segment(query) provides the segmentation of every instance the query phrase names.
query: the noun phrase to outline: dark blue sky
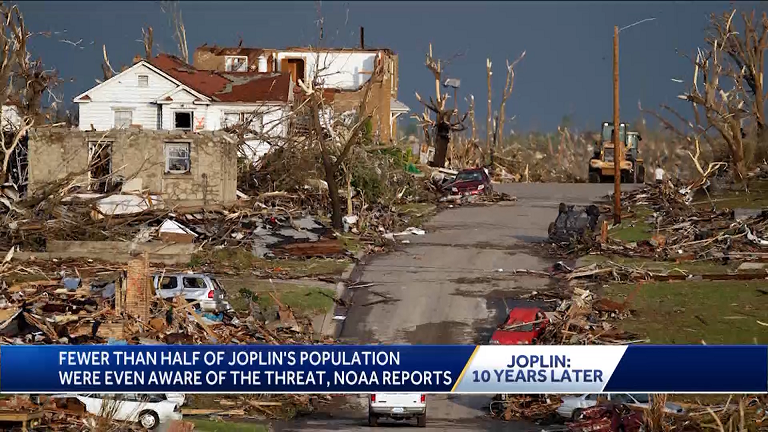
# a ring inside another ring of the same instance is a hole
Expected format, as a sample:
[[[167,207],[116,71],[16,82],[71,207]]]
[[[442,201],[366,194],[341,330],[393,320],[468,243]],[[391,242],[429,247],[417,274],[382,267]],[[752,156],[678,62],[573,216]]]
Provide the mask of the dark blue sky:
[[[322,2],[326,42],[338,46],[354,47],[359,44],[359,26],[364,26],[367,47],[391,47],[400,57],[400,99],[417,112],[422,110],[415,98],[414,90],[425,96],[434,93],[433,75],[422,65],[430,41],[438,57],[449,58],[461,53],[448,67],[448,75],[462,79],[459,97],[462,106],[466,95],[475,94],[478,123],[485,124],[486,100],[485,58],[489,56],[494,63],[494,109],[497,109],[505,74],[505,59],[513,60],[524,50],[528,52],[516,69],[515,88],[505,110],[515,120],[507,123],[518,132],[554,129],[567,114],[577,128],[594,128],[612,115],[612,37],[614,24],[622,27],[647,18],[656,18],[621,32],[621,119],[632,121],[638,118],[638,100],[647,109],[663,103],[677,104],[676,96],[684,87],[670,78],[690,80],[693,72],[689,62],[674,51],[690,54],[702,44],[708,13],[725,11],[735,4],[740,10],[765,9],[763,2],[393,2],[365,2]],[[30,31],[67,31],[49,39],[36,38],[31,48],[33,55],[42,57],[46,64],[59,70],[62,77],[75,80],[60,87],[67,101],[92,86],[101,75],[101,44],[106,44],[113,67],[129,64],[134,55],[142,53],[141,28],[150,24],[155,29],[155,41],[164,52],[176,52],[167,15],[162,13],[159,2],[56,1],[19,3]],[[316,44],[318,12],[316,2],[180,2],[191,52],[202,43],[235,46],[242,36],[244,46],[280,47]],[[58,40],[82,41],[81,49]]]

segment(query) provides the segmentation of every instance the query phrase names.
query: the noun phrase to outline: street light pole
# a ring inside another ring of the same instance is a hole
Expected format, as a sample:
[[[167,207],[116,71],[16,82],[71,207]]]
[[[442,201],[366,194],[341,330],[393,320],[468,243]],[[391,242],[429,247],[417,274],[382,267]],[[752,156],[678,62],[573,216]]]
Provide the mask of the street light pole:
[[[619,95],[619,44],[618,37],[619,29],[617,25],[614,27],[613,54],[613,120],[614,168],[614,202],[613,221],[615,226],[621,223],[621,202],[620,198],[621,190],[621,163],[623,155],[623,149],[620,143]]]

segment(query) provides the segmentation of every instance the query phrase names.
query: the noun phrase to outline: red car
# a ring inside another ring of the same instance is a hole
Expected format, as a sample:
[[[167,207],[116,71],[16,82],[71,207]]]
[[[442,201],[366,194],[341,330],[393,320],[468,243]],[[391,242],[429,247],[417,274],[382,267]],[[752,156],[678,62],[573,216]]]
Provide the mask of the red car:
[[[455,195],[467,195],[490,194],[492,193],[491,179],[483,168],[461,170],[456,176],[453,181],[445,186],[444,190],[450,194]]]
[[[538,308],[513,308],[510,312],[505,322],[499,326],[497,330],[493,333],[490,344],[508,345],[525,344],[535,344],[544,332],[549,321],[543,311]]]
[[[587,408],[583,410],[576,421],[572,422],[566,423],[569,432],[645,432],[644,418],[643,413],[639,411],[622,404],[607,404]]]

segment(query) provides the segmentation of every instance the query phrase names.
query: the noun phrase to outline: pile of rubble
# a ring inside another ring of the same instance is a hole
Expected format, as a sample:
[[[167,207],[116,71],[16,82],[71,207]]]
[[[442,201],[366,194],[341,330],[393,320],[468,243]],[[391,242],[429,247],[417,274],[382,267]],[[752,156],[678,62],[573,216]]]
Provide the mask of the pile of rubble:
[[[555,420],[557,416],[556,410],[560,403],[560,398],[555,395],[529,395],[507,394],[501,394],[495,396],[490,404],[490,413],[492,417],[506,421],[521,419],[532,421],[539,423]]]
[[[539,339],[539,343],[552,345],[575,344],[583,345],[590,344],[625,344],[643,342],[634,335],[617,329],[613,322],[630,316],[630,307],[631,297],[623,303],[618,303],[605,298],[597,298],[593,292],[575,286],[570,297],[551,293],[541,293],[535,292],[525,297],[529,299],[550,302],[554,302],[554,312],[544,312],[549,322],[544,333]],[[567,274],[556,276],[567,278]]]
[[[103,271],[88,278],[62,277],[57,273],[39,275],[33,280],[10,284],[3,281],[0,287],[0,344],[206,344],[210,343],[231,344],[309,344],[329,341],[316,340],[310,319],[295,317],[290,308],[276,301],[278,308],[274,311],[261,311],[252,299],[250,313],[245,314],[229,311],[218,314],[200,312],[195,302],[189,303],[181,298],[166,300],[154,296],[150,301],[148,318],[142,320],[127,311],[125,305],[125,287],[128,283],[125,272],[119,271]],[[25,269],[19,265],[16,270]]]
[[[336,341],[316,334],[309,317],[295,315],[290,307],[281,303],[275,294],[271,294],[275,307],[262,311],[256,298],[250,298],[247,312],[230,311],[215,313],[202,311],[197,302],[178,297],[167,299],[151,295],[146,300],[146,316],[141,317],[136,305],[138,301],[127,292],[134,276],[130,262],[126,271],[118,267],[75,268],[74,272],[57,271],[55,265],[48,269],[4,262],[0,268],[0,344],[30,345],[53,344],[87,345],[92,344],[123,345],[196,344],[328,344]],[[239,416],[254,415],[270,418],[279,418],[314,409],[315,404],[329,400],[324,396],[296,395],[279,396],[257,395],[238,403],[242,396],[222,396],[220,408],[203,410],[187,409],[190,413],[200,415]],[[54,430],[80,430],[90,427],[95,418],[84,413],[49,405],[37,406],[24,399],[13,399],[17,405],[0,405],[0,414],[5,410],[13,410],[24,415],[31,415]],[[147,256],[140,260],[148,268]],[[120,431],[130,427],[122,425]]]

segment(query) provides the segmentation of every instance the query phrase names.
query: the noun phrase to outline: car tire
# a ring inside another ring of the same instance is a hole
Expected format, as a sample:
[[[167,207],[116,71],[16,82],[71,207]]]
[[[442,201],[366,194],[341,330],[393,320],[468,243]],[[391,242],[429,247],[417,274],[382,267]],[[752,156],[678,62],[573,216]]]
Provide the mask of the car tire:
[[[141,428],[148,430],[153,430],[157,428],[160,424],[159,417],[155,412],[151,411],[144,411],[139,415],[138,422]]]
[[[426,427],[427,418],[426,413],[417,416],[417,426],[420,427]]]
[[[573,421],[577,421],[582,412],[582,409],[577,408],[572,412],[571,419]]]
[[[588,182],[591,183],[600,183],[601,181],[600,174],[594,171],[590,171],[588,174]]]
[[[370,427],[374,427],[378,426],[378,416],[372,413],[369,413],[368,420],[368,424]]]

